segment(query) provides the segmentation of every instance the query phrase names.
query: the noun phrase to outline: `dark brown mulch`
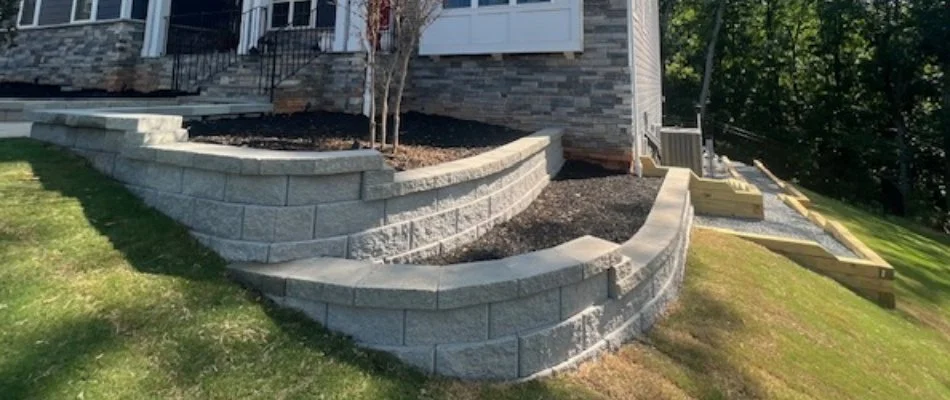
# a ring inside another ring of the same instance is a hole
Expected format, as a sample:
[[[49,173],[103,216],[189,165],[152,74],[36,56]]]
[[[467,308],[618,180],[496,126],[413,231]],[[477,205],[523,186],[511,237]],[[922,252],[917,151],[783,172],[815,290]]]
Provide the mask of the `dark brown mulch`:
[[[512,219],[495,227],[481,238],[448,254],[423,260],[421,264],[444,265],[498,259],[553,247],[586,235],[590,235],[618,243],[622,243],[630,239],[644,223],[653,205],[662,182],[661,178],[638,178],[632,175],[608,171],[598,166],[580,162],[567,162],[559,174],[527,209]]]
[[[188,126],[191,140],[197,142],[277,150],[306,151],[330,151],[369,147],[368,136],[368,119],[363,116],[328,112],[306,112],[286,115],[190,122]],[[472,121],[415,113],[406,113],[402,118],[399,153],[395,154],[385,154],[390,165],[399,170],[405,170],[435,165],[476,155],[526,136],[528,132]]]

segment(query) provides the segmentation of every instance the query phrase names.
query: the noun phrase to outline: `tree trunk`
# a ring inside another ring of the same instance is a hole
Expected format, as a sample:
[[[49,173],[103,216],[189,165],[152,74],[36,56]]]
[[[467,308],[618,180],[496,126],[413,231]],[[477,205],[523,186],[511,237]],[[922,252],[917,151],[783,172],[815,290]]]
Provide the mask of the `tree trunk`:
[[[395,110],[394,133],[393,138],[394,142],[393,153],[397,151],[399,144],[399,140],[401,125],[401,109],[404,91],[408,73],[408,69],[412,53],[409,53],[405,55],[404,54],[401,66],[398,86],[397,89]]]
[[[710,94],[710,88],[715,57],[715,52],[718,39],[721,29],[723,21],[724,10],[726,6],[726,0],[720,0],[716,13],[716,17],[713,31],[707,48],[703,83],[698,105],[700,110],[701,120],[706,121],[706,109]]]

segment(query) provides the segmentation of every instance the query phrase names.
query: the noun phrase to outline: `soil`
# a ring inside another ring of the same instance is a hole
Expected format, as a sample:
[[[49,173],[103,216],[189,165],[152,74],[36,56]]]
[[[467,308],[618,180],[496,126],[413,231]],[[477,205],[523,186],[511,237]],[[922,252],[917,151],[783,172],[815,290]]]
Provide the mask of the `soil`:
[[[55,85],[45,85],[17,82],[2,82],[0,85],[0,98],[17,98],[46,99],[50,98],[67,100],[71,99],[94,98],[165,98],[192,95],[186,92],[168,90],[149,92],[143,92],[128,90],[111,92],[103,90],[95,89],[63,90],[61,86]]]
[[[573,161],[569,161],[535,201],[524,211],[512,219],[495,227],[476,241],[446,254],[421,261],[420,264],[445,265],[499,259],[554,247],[586,235],[590,235],[622,244],[630,239],[642,226],[651,210],[662,182],[661,178],[641,178],[628,174],[619,174],[595,165]]]
[[[306,112],[284,115],[191,122],[188,126],[191,141],[197,142],[276,150],[309,151],[330,151],[369,148],[368,133],[369,120],[364,116],[339,113],[319,112]],[[389,164],[399,171],[430,166],[473,156],[511,142],[530,133],[478,122],[416,113],[406,113],[402,118],[399,150],[395,155],[388,151],[383,151]]]

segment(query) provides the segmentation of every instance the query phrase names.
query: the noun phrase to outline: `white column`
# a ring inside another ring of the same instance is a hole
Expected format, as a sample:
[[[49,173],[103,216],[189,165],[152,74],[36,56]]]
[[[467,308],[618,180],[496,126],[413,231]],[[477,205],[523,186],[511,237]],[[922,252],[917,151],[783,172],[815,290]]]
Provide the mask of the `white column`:
[[[350,21],[348,10],[350,6],[350,0],[338,0],[336,3],[336,23],[334,29],[334,36],[333,51],[346,51],[348,40],[349,23]]]
[[[121,3],[120,14],[120,18],[125,19],[131,19],[132,10],[132,6],[133,0],[122,0]]]
[[[167,23],[167,18],[170,14],[171,10],[171,0],[151,0],[149,3],[146,21],[146,26],[142,53],[142,57],[160,57],[165,54],[168,28]]]
[[[247,54],[251,48],[255,47],[259,38],[264,34],[264,29],[263,24],[266,19],[266,6],[270,5],[270,0],[245,0],[243,3],[240,41],[238,49],[239,54]]]

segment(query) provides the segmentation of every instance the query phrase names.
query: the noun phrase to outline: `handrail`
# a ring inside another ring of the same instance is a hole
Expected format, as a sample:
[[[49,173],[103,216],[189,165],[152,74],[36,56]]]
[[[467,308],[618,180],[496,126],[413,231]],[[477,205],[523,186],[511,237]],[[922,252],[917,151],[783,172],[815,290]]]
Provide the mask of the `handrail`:
[[[273,24],[268,19],[266,34],[259,39],[259,48],[263,57],[260,58],[260,73],[258,81],[259,94],[268,95],[273,102],[276,87],[285,80],[295,75],[302,69],[314,61],[319,54],[332,51],[335,38],[335,27],[295,26],[291,22],[276,29],[269,29]],[[310,17],[314,24],[317,19],[318,6],[310,9]]]
[[[172,89],[193,91],[198,85],[234,65],[239,59],[238,53],[243,21],[248,20],[256,13],[261,13],[267,7],[256,7],[243,12],[239,10],[191,13],[165,17],[168,30],[168,40],[166,53],[174,56],[172,76]]]

